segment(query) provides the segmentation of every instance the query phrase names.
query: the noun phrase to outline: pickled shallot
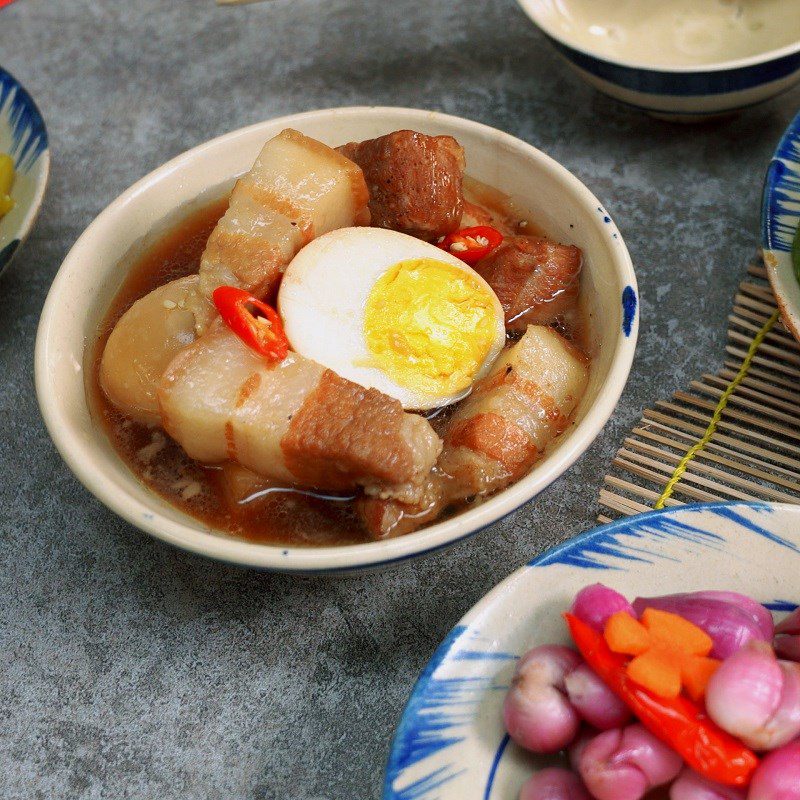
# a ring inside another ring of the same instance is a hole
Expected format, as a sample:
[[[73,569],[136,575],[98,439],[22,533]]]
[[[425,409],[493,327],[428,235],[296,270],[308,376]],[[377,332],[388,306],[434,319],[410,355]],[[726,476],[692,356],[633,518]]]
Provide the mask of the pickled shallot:
[[[612,589],[598,583],[583,588],[576,596],[571,607],[572,614],[598,631],[602,631],[608,618],[617,612],[623,611],[635,616],[634,609],[624,596]]]
[[[564,683],[568,698],[583,720],[598,730],[605,730],[623,725],[630,719],[631,713],[629,709],[597,675],[588,665],[582,663],[565,676]]]
[[[800,661],[800,608],[798,608],[779,623],[775,629],[775,635],[774,644],[777,654],[784,658],[795,661]]]
[[[800,742],[794,742],[768,754],[763,760],[753,778],[746,800],[794,800],[800,796]]]
[[[800,800],[800,664],[777,657],[772,641],[779,652],[800,635],[800,611],[789,615],[775,628],[769,611],[750,597],[727,591],[703,591],[634,600],[633,604],[610,587],[595,583],[578,592],[565,619],[578,654],[557,644],[537,647],[521,659],[517,672],[528,677],[524,693],[518,676],[506,700],[506,721],[512,740],[539,753],[567,750],[572,774],[560,767],[543,770],[525,784],[519,800],[568,800],[589,797],[599,800],[642,800],[652,789],[669,786],[669,800]]]
[[[682,766],[682,758],[641,725],[634,724],[622,729],[615,729],[603,732],[590,741],[582,750],[578,759],[579,774],[592,796],[600,800],[640,800],[650,789],[667,784],[676,777]]]
[[[540,771],[533,775],[524,785],[519,796],[519,800],[592,800],[580,779],[574,773],[562,768],[550,767]]]
[[[744,790],[726,786],[702,777],[689,768],[685,768],[671,786],[669,796],[670,800],[745,800],[746,794]]]
[[[534,752],[545,753],[555,752],[567,746],[574,738],[580,725],[580,716],[565,695],[565,676],[582,662],[580,658],[572,649],[551,645],[533,649],[520,660],[504,705],[504,721],[511,738],[521,746]]]
[[[706,706],[709,716],[722,728],[756,750],[769,750],[783,745],[800,735],[800,665],[777,660],[771,646],[764,644],[751,644],[726,659],[710,680],[706,695]]]

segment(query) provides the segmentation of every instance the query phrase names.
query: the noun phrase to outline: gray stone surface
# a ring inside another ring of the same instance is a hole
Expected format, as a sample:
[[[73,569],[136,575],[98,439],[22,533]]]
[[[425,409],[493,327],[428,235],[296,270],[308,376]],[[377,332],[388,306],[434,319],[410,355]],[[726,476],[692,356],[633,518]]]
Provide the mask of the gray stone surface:
[[[348,800],[378,797],[391,735],[416,675],[451,625],[495,583],[538,552],[592,525],[601,476],[626,430],[644,407],[720,363],[729,302],[756,243],[761,182],[773,145],[800,102],[798,90],[732,121],[687,128],[657,123],[594,93],[564,68],[511,0],[453,3],[406,0],[283,0],[237,8],[218,8],[209,0],[20,0],[0,13],[0,63],[19,77],[36,98],[49,126],[53,158],[52,181],[35,234],[0,282],[0,531],[0,653],[0,798],[230,798]],[[153,541],[106,511],[67,471],[45,433],[34,398],[32,359],[37,319],[48,288],[67,249],[96,214],[134,180],[189,146],[245,124],[293,111],[358,103],[396,104],[440,109],[495,125],[539,146],[575,172],[613,212],[636,262],[641,289],[643,326],[634,370],[616,415],[582,461],[537,500],[487,531],[429,559],[350,579],[298,579],[251,572],[198,559]]]

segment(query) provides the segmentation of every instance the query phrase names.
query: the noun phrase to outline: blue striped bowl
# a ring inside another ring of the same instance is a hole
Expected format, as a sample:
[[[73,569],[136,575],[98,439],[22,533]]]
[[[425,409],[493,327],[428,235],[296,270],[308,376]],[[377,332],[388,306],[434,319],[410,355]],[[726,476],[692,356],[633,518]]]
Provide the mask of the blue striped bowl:
[[[513,574],[478,603],[446,637],[419,678],[399,724],[391,750],[382,800],[514,800],[526,779],[544,762],[510,743],[503,726],[501,709],[518,658],[532,646],[553,642],[569,642],[562,616],[580,587],[601,581],[630,597],[704,589],[737,590],[753,596],[779,614],[793,609],[800,594],[800,507],[776,504],[712,504],[679,507],[623,519],[584,534],[550,551]]]
[[[49,162],[48,137],[44,122],[36,105],[26,90],[11,74],[0,68],[0,153],[9,153],[15,160],[16,178],[11,194],[15,202],[14,208],[0,219],[0,274],[5,269],[32,228],[42,202],[49,174]]]
[[[800,222],[800,114],[798,114],[787,129],[776,150],[766,175],[762,206],[762,246],[768,276],[785,325],[800,342],[800,284],[793,268],[791,253],[792,244]]]
[[[790,45],[744,59],[687,67],[668,67],[656,63],[644,64],[614,60],[568,41],[553,23],[551,3],[541,0],[518,0],[521,7],[573,69],[597,89],[628,105],[636,107],[660,118],[683,122],[698,122],[716,116],[732,113],[760,103],[786,90],[800,80],[800,40]]]

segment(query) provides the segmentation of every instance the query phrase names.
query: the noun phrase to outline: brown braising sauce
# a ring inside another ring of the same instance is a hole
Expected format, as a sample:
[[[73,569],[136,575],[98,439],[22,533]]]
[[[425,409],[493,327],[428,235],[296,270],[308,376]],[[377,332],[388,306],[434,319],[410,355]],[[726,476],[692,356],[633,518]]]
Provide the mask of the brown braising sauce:
[[[253,495],[242,502],[232,500],[219,467],[201,465],[189,458],[178,445],[161,431],[133,421],[123,415],[108,401],[100,387],[99,374],[100,360],[108,337],[119,319],[134,302],[165,283],[197,272],[207,239],[227,207],[227,197],[190,213],[143,253],[134,263],[102,322],[92,356],[92,368],[87,376],[90,406],[103,425],[115,450],[139,480],[171,504],[213,528],[248,540],[267,543],[309,546],[339,545],[368,541],[354,512],[352,498],[338,498],[299,489],[270,489]],[[502,208],[502,194],[471,180],[465,187],[467,196],[491,216],[493,222],[502,220],[512,231],[531,235],[545,235],[530,221],[521,219],[513,207]],[[583,326],[577,316],[558,327],[560,332],[581,346]],[[427,417],[440,436],[455,406],[426,413]]]

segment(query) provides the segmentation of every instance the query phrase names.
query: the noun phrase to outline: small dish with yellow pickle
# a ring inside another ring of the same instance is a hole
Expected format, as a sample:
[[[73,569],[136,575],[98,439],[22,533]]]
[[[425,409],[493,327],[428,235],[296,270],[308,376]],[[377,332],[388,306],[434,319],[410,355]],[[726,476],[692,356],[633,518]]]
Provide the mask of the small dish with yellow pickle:
[[[42,202],[49,174],[49,160],[48,137],[44,122],[35,103],[23,86],[10,74],[0,67],[0,274],[5,269],[31,230]]]

